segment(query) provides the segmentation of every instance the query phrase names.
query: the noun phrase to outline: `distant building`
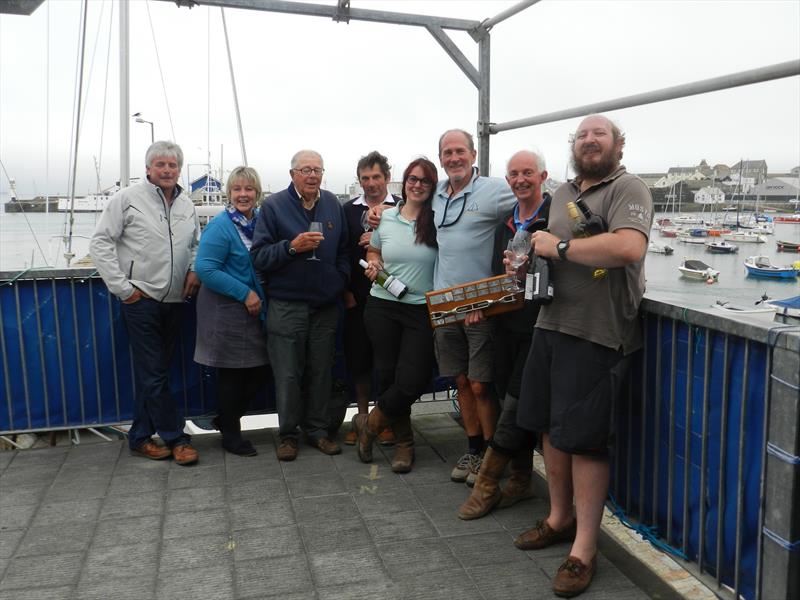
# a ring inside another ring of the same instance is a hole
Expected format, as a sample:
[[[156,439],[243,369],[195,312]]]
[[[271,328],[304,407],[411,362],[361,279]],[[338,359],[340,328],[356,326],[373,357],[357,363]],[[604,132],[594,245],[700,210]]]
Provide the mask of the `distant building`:
[[[363,188],[356,182],[352,182],[347,189],[347,194],[350,200],[363,194]],[[390,181],[387,186],[389,193],[399,196],[402,196],[402,181]]]
[[[704,205],[719,204],[723,204],[725,200],[725,194],[719,187],[706,186],[695,192],[694,199],[695,203]]]
[[[753,193],[766,202],[788,202],[796,200],[800,194],[800,177],[770,177],[755,187]]]
[[[741,161],[733,165],[730,169],[730,177],[732,181],[741,183],[743,187],[751,182],[753,186],[758,185],[765,181],[768,175],[768,170],[766,160],[748,160]],[[744,189],[745,193],[749,193],[750,190]]]
[[[190,182],[189,187],[189,195],[195,205],[220,204],[224,201],[223,186],[221,182],[209,174],[205,174]]]

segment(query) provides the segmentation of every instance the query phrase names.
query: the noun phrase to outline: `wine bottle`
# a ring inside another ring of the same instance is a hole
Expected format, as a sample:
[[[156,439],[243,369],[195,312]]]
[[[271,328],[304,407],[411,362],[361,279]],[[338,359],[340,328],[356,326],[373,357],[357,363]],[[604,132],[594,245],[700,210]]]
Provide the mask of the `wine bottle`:
[[[608,231],[608,227],[604,220],[601,216],[593,214],[582,199],[578,198],[575,202],[571,201],[567,203],[567,210],[573,238],[584,238]],[[593,278],[598,279],[604,277],[607,273],[607,269],[599,267],[594,269],[593,274]],[[580,217],[582,212],[584,218]]]
[[[379,269],[376,278],[376,282],[396,298],[400,299],[408,292],[408,286],[399,279],[391,275],[384,269]],[[366,269],[369,265],[364,259],[359,260],[359,265]]]
[[[525,292],[525,300],[531,301],[535,304],[546,305],[552,302],[554,295],[554,289],[553,282],[550,275],[551,271],[551,260],[534,254],[533,260],[529,262],[528,270],[526,275]]]

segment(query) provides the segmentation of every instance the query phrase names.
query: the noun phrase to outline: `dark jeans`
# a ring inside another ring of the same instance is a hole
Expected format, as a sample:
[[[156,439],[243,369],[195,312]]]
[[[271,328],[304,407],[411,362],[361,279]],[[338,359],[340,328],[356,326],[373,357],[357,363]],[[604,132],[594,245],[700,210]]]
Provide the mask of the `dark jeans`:
[[[432,335],[426,306],[405,304],[400,302],[384,300],[370,296],[365,311],[365,325],[374,350],[374,367],[378,389],[377,405],[388,417],[402,417],[410,414],[411,405],[426,389],[431,379],[434,360]]]
[[[241,417],[245,415],[253,398],[263,389],[266,382],[266,365],[247,368],[217,368],[217,404],[219,416],[219,422],[223,438],[223,445],[237,445],[241,440]]]
[[[172,447],[178,444],[189,443],[191,437],[183,432],[185,421],[169,390],[169,367],[179,332],[181,315],[183,307],[182,303],[160,303],[147,297],[132,304],[121,303],[121,311],[129,339],[134,370],[135,392],[133,421],[128,435],[129,447],[134,449],[157,433],[168,447]]]

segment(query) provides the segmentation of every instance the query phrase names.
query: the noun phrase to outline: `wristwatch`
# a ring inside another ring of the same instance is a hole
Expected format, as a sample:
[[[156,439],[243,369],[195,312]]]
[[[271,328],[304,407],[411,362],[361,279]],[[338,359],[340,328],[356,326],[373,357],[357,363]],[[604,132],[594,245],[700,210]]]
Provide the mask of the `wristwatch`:
[[[570,240],[562,240],[558,242],[556,247],[558,254],[559,258],[563,261],[567,261],[567,257],[566,255],[568,250],[570,246]]]
[[[297,252],[296,249],[291,246],[291,242],[289,242],[288,247],[288,253],[290,257],[294,257],[295,256]]]

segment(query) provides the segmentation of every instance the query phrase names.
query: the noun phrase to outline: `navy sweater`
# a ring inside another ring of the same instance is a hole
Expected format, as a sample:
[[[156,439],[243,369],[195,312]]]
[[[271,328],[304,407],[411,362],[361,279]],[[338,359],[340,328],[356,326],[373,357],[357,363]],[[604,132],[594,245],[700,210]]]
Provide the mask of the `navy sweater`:
[[[290,184],[287,189],[267,197],[263,202],[255,229],[251,254],[255,268],[262,274],[267,297],[283,300],[308,302],[312,307],[321,307],[336,303],[340,298],[349,278],[348,251],[347,247],[348,235],[344,212],[336,196],[330,192],[321,189],[320,197],[315,206],[314,220],[322,222],[324,239],[316,251],[317,261],[309,261],[312,252],[289,255],[289,244],[299,234],[308,230],[310,220],[294,187]]]

